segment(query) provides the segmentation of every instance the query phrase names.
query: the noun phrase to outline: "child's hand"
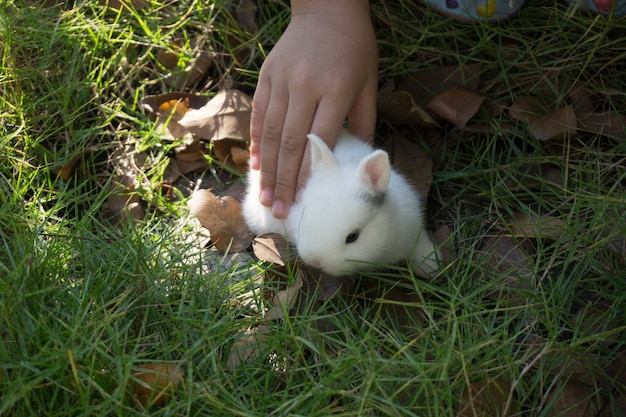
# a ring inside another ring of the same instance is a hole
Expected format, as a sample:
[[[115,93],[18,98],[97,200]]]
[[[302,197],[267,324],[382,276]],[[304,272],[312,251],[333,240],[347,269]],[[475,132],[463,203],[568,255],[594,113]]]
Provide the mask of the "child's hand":
[[[284,34],[264,62],[253,102],[251,125],[251,168],[261,170],[261,204],[272,207],[274,216],[285,217],[295,197],[297,188],[301,189],[307,179],[310,162],[309,157],[305,157],[306,134],[312,132],[325,139],[332,149],[347,115],[351,133],[368,140],[373,139],[376,115],[377,73],[377,49],[367,0],[293,0],[292,5],[292,19]]]

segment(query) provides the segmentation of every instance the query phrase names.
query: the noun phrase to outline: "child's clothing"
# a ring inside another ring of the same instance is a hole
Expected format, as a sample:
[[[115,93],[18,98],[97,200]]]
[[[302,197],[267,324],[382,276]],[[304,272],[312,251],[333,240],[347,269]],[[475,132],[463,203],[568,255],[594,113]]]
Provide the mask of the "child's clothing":
[[[506,19],[519,11],[525,0],[424,0],[428,5],[443,14],[453,17],[458,20],[463,21],[472,21],[479,20],[491,22]],[[581,9],[601,14],[613,14],[618,16],[622,16],[626,15],[626,0],[568,0]]]

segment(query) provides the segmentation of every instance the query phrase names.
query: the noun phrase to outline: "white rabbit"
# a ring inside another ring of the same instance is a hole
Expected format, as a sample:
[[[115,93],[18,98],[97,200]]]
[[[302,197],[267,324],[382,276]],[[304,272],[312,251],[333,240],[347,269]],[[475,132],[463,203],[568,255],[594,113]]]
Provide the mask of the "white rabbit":
[[[413,269],[419,276],[432,277],[438,269],[439,254],[423,226],[421,198],[400,174],[391,167],[387,153],[376,149],[345,131],[340,136],[333,153],[319,136],[312,134],[307,135],[311,145],[311,175],[306,185],[284,221],[273,217],[270,209],[259,204],[260,171],[250,169],[247,177],[248,187],[242,210],[247,224],[253,234],[276,233],[284,236],[295,246],[300,257],[306,264],[336,276],[371,269],[405,260],[412,262]]]

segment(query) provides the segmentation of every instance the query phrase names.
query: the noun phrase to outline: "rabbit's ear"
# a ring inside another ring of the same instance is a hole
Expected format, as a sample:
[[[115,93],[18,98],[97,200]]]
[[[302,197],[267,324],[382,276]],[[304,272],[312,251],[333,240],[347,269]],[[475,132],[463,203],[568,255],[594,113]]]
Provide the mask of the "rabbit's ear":
[[[357,171],[360,181],[366,185],[371,191],[378,193],[384,193],[388,186],[391,174],[391,168],[387,152],[380,150],[378,150],[373,152],[363,159],[360,163]]]
[[[309,134],[307,137],[311,144],[311,155],[312,169],[321,168],[330,169],[337,168],[339,164],[334,154],[321,138],[314,134]]]

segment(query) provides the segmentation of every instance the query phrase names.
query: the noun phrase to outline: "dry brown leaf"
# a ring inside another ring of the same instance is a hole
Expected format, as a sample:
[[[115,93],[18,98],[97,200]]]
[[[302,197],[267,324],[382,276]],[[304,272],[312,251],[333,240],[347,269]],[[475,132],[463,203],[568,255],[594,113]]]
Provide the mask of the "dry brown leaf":
[[[247,167],[250,156],[249,150],[241,148],[242,147],[232,146],[230,150],[230,155],[231,153],[232,160],[236,167],[242,166]]]
[[[187,138],[187,144],[191,144],[196,140],[192,135],[190,130],[180,125],[178,122],[187,112],[193,108],[200,108],[208,102],[210,98],[203,96],[199,96],[186,93],[167,93],[158,95],[144,97],[140,102],[140,105],[147,110],[155,114],[157,118],[155,129],[166,138],[171,139],[178,139]]]
[[[554,386],[554,391],[548,398],[547,404],[552,403],[551,416],[586,417],[595,417],[602,407],[604,402],[596,388],[572,380],[568,380],[563,386]]]
[[[264,318],[265,322],[254,328],[249,330],[234,344],[229,353],[226,363],[227,367],[231,370],[235,370],[239,368],[242,363],[257,359],[262,354],[268,350],[266,339],[270,329],[267,325],[267,321],[281,318],[292,309],[299,298],[300,291],[303,285],[302,276],[300,270],[293,283],[283,290],[278,292],[274,298],[274,305],[265,313]]]
[[[622,139],[626,139],[626,116],[615,112],[600,112],[580,116],[579,121],[581,127],[590,132],[602,135],[612,136]]]
[[[428,126],[439,127],[439,125],[424,109],[415,103],[410,93],[406,91],[397,91],[393,92],[379,92],[377,100],[377,109],[378,119],[387,121],[391,125],[395,127],[399,127],[404,125],[414,127]]]
[[[169,72],[164,81],[168,87],[180,89],[194,85],[204,77],[212,64],[212,60],[210,54],[206,51],[199,49],[195,51],[197,42],[193,39],[189,46],[194,56],[190,59],[185,59],[185,45],[188,40],[181,38],[174,39],[169,49],[162,48],[157,51],[156,55],[156,59],[159,64]],[[181,65],[178,63],[182,60]]]
[[[626,224],[624,221],[624,214],[619,212],[619,209],[614,210],[610,209],[604,212],[602,216],[603,220],[607,222],[602,229],[602,237],[607,241],[606,245],[610,250],[623,259],[626,259]]]
[[[251,107],[251,97],[238,90],[220,90],[213,98],[184,93],[170,93],[144,97],[140,103],[147,110],[157,115],[157,124],[156,129],[161,131],[164,136],[173,139],[189,138],[188,144],[198,139],[205,139],[215,141],[228,138],[247,142],[250,138],[249,130]],[[176,102],[184,104],[183,108]]]
[[[527,123],[529,123],[546,114],[541,104],[534,98],[526,96],[519,96],[509,109],[509,116],[514,119]]]
[[[163,181],[170,184],[175,183],[179,179],[181,175],[180,168],[176,159],[171,157],[163,174]]]
[[[56,172],[58,176],[62,178],[66,181],[70,181],[69,180],[74,172],[74,169],[79,160],[83,158],[88,154],[97,150],[97,147],[87,147],[76,154],[57,171]]]
[[[451,232],[448,226],[443,225],[438,227],[433,234],[433,239],[434,243],[438,246],[441,256],[441,260],[445,263],[450,262],[452,254],[454,253],[454,243],[451,237]]]
[[[230,139],[224,139],[213,142],[213,152],[217,158],[221,163],[234,169],[241,173],[246,173],[248,169],[249,150],[245,149],[248,143],[240,140]]]
[[[205,157],[207,151],[203,142],[195,142],[188,145],[180,147],[175,151],[175,154],[171,161],[176,163],[176,167],[181,175],[186,175],[192,172],[201,172],[208,169],[209,165]]]
[[[197,217],[203,227],[210,231],[211,240],[218,250],[224,252],[228,251],[231,253],[241,252],[250,246],[251,241],[249,231],[241,213],[241,205],[234,197],[226,196],[221,198],[216,196],[209,190],[202,189],[194,192],[188,204],[191,213]]]
[[[626,415],[626,399],[623,395],[617,396],[617,395],[606,401],[608,402],[606,404],[601,411],[596,417],[614,417],[618,416],[622,417]]]
[[[607,374],[611,377],[611,384],[621,396],[626,397],[626,350],[622,350],[605,366],[605,370]]]
[[[258,259],[276,264],[282,266],[286,265],[285,260],[291,259],[293,251],[289,251],[289,246],[287,241],[283,236],[273,233],[268,233],[257,236],[252,243],[253,250]]]
[[[380,306],[383,316],[389,317],[393,317],[395,322],[402,326],[410,326],[414,329],[416,324],[428,322],[428,318],[422,306],[423,297],[413,290],[409,290],[405,287],[393,285],[390,285],[373,278],[363,277],[360,281],[358,286],[359,296],[363,301],[375,303]]]
[[[604,303],[592,304],[583,306],[576,314],[577,327],[583,336],[587,337],[601,333],[602,335],[600,345],[607,347],[625,340],[626,327],[622,316],[612,316],[612,307]]]
[[[314,297],[317,301],[324,300],[328,300],[336,298],[343,294],[348,293],[354,286],[356,278],[354,275],[332,276],[322,271],[310,267],[302,263],[301,268],[304,278],[304,284],[306,293],[309,299]]]
[[[486,97],[462,87],[456,87],[440,94],[435,97],[427,104],[426,108],[451,123],[458,128],[463,128],[467,123],[476,113]]]
[[[204,78],[212,64],[212,60],[210,55],[207,51],[199,50],[200,51],[195,51],[191,62],[181,71],[172,72],[164,81],[169,87],[179,89],[187,88],[196,84]]]
[[[383,149],[387,151],[395,168],[406,177],[417,192],[421,194],[424,199],[426,199],[432,182],[432,169],[433,163],[432,158],[429,153],[420,148],[417,144],[411,142],[406,136],[408,132],[396,132],[387,139],[383,144]]]
[[[533,269],[533,263],[529,255],[532,254],[532,249],[524,239],[519,239],[509,236],[499,235],[484,238],[481,252],[484,257],[482,261],[486,268],[491,271],[499,271],[505,274],[505,279],[501,282],[501,286],[486,294],[486,297],[492,299],[500,301],[507,301],[510,306],[524,305],[528,290],[532,289],[534,276]]]
[[[538,140],[565,139],[574,136],[578,127],[576,115],[572,105],[568,105],[545,116],[535,119],[529,124],[529,128],[534,137]]]
[[[602,135],[614,136],[622,139],[626,139],[626,117],[622,114],[610,111],[603,112],[601,111],[595,112],[596,107],[582,82],[578,81],[572,86],[569,94],[581,128],[590,132]]]
[[[183,145],[175,149],[175,157],[180,161],[196,161],[200,159],[204,159],[204,155],[208,152],[203,142],[196,142],[188,145]]]
[[[174,92],[147,96],[141,99],[139,104],[145,109],[154,114],[163,113],[164,116],[170,116],[173,110],[181,114],[180,110],[186,108],[184,113],[191,109],[198,109],[207,104],[210,99],[210,96],[199,95],[190,93]],[[183,103],[185,107],[177,107],[179,103]]]
[[[547,182],[558,185],[564,186],[563,173],[560,167],[550,163],[528,162],[519,166],[518,170],[522,175],[521,179],[525,187],[534,188],[534,187],[541,188],[545,186]],[[505,184],[510,187],[514,187],[514,178],[505,178]]]
[[[408,91],[411,95],[418,106],[425,107],[432,98],[450,89],[460,86],[464,86],[472,90],[478,90],[481,70],[481,64],[472,64],[464,67],[452,66],[446,66],[417,72],[410,74],[398,83],[397,91]]]
[[[565,233],[566,227],[565,221],[556,217],[548,215],[532,216],[521,212],[513,213],[510,223],[513,236],[522,237],[557,240]]]
[[[594,104],[585,87],[583,83],[577,80],[571,87],[569,94],[576,114],[580,116],[587,115],[593,113],[595,108]]]
[[[203,106],[197,109],[193,108],[184,115],[178,123],[189,130],[193,134],[201,138],[214,141],[228,138],[246,141],[250,141],[250,133],[249,129],[252,100],[248,95],[238,90],[232,89],[227,90],[222,90]]]
[[[160,406],[172,398],[174,389],[183,379],[184,375],[183,369],[176,365],[164,363],[147,363],[132,371],[132,393],[140,405],[147,407]]]
[[[268,350],[267,341],[267,333],[269,333],[269,326],[262,324],[245,332],[243,336],[237,340],[230,350],[226,363],[227,368],[233,371],[239,368],[241,364],[256,359]]]
[[[122,9],[123,12],[127,13],[132,11],[133,9],[138,10],[144,9],[149,3],[148,0],[100,0],[101,4],[105,5],[105,6],[113,9],[118,10]]]
[[[243,201],[244,197],[247,192],[247,188],[245,184],[240,181],[235,181],[222,192],[222,196],[230,196],[241,202]]]
[[[508,166],[501,166],[500,169],[502,170],[504,179],[503,184],[510,189],[514,190],[521,186],[525,189],[530,188],[541,188],[546,186],[546,181],[555,185],[564,186],[563,174],[561,168],[549,163],[539,163],[530,161],[522,164],[516,167],[514,176]]]
[[[489,259],[490,266],[494,269],[504,272],[512,269],[516,269],[520,268],[526,272],[532,264],[529,255],[533,254],[529,245],[527,245],[525,240],[503,235],[499,235],[488,237],[483,240],[483,247],[482,251],[491,256]]]
[[[195,160],[185,160],[177,159],[180,174],[185,175],[194,172],[202,172],[208,169],[209,165],[207,161],[203,158]]]
[[[486,383],[479,381],[471,383],[463,393],[461,405],[462,407],[458,415],[464,417],[489,417],[504,416],[508,398],[509,398],[511,387],[509,383],[500,379],[495,379]]]
[[[165,68],[169,70],[175,69],[178,64],[180,53],[181,48],[184,46],[185,40],[182,38],[173,39],[170,49],[162,48],[158,49],[155,55],[157,62]]]
[[[296,278],[293,283],[283,290],[278,292],[274,298],[275,303],[274,306],[267,311],[264,316],[264,320],[273,320],[281,318],[293,308],[298,299],[298,295],[303,285],[302,272],[298,271]]]
[[[233,8],[233,14],[238,23],[250,34],[255,34],[257,30],[256,14],[258,9],[256,2],[252,0],[232,0]]]
[[[102,206],[102,216],[115,225],[123,221],[128,222],[135,220],[143,220],[145,213],[140,201],[139,196],[133,192],[134,186],[134,176],[128,175],[123,176],[118,176],[111,184],[112,194],[108,197],[106,201]]]

